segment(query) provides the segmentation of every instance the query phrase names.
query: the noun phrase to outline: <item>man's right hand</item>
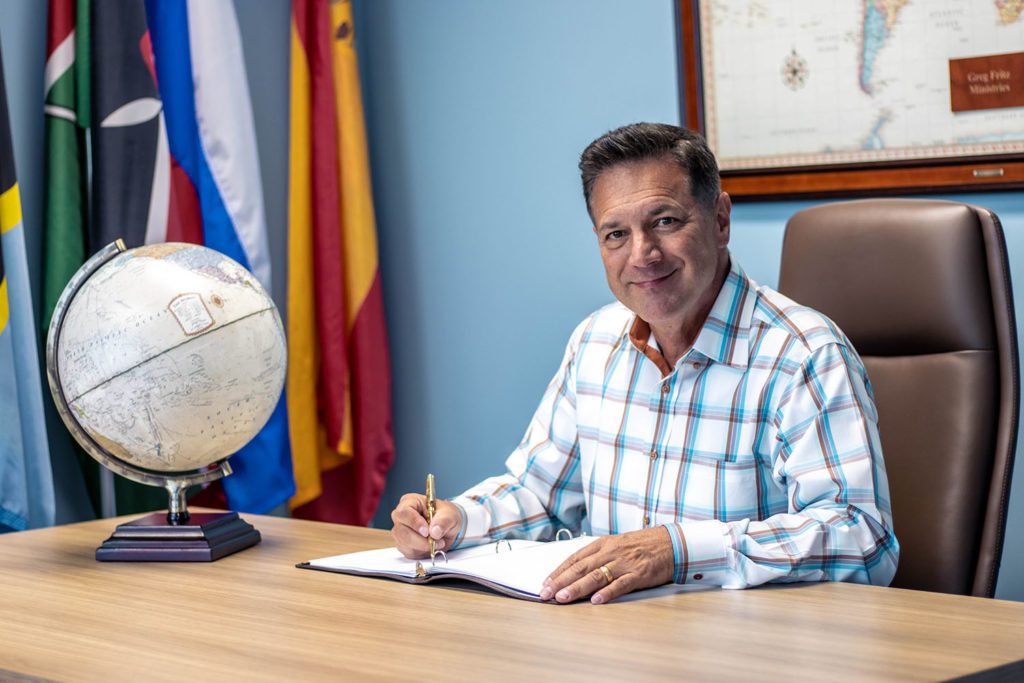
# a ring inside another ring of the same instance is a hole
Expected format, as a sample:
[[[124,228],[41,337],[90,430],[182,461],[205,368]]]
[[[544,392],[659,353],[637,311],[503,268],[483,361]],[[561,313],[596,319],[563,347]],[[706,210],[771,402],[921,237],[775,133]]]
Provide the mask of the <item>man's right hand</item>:
[[[394,526],[391,532],[396,546],[403,555],[411,559],[429,557],[429,548],[428,535],[434,539],[436,550],[447,550],[452,546],[462,523],[461,512],[455,504],[445,500],[435,500],[435,512],[429,530],[426,518],[426,495],[409,493],[403,496],[391,514]]]

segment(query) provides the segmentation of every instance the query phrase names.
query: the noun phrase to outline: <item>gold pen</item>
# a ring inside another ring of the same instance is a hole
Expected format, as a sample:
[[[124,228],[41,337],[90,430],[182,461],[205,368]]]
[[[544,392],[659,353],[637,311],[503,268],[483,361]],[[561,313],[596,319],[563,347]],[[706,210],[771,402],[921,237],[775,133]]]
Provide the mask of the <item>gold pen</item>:
[[[434,476],[428,473],[426,480],[426,514],[429,546],[430,558],[433,564],[437,551],[435,539],[430,534],[430,529],[436,506]]]

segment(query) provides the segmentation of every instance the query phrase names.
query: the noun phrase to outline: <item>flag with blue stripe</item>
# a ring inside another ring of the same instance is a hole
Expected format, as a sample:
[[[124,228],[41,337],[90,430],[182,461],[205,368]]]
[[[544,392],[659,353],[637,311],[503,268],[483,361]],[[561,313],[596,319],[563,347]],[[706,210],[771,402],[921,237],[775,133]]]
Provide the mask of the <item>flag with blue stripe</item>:
[[[239,29],[231,0],[147,0],[145,7],[170,155],[177,175],[171,181],[187,184],[186,191],[197,199],[184,207],[196,214],[177,217],[201,225],[202,242],[207,246],[228,255],[253,272],[266,289],[270,289],[270,264],[254,128]],[[295,489],[284,394],[264,429],[229,461],[235,473],[222,481],[228,505],[243,512],[264,513],[290,499]],[[169,236],[149,233],[146,242],[163,241]]]
[[[40,364],[36,343],[34,314],[31,299],[18,184],[16,178],[2,61],[0,52],[0,532],[53,525],[55,516],[54,487],[43,410]]]

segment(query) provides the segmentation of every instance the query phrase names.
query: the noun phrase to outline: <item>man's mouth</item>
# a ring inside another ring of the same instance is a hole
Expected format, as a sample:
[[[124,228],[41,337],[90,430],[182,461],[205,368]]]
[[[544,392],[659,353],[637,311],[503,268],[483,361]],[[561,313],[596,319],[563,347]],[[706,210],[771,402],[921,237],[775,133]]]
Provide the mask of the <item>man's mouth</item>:
[[[654,278],[632,282],[633,286],[645,289],[653,288],[659,286],[670,278],[676,271],[674,270],[664,275]]]

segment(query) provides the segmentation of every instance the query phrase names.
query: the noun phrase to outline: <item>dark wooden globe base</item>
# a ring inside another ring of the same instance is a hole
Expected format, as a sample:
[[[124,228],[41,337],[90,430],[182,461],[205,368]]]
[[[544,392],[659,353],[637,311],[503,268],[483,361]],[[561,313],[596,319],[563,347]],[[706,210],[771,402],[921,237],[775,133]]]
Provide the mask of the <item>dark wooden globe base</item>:
[[[159,512],[119,525],[112,535],[96,550],[96,559],[102,561],[148,561],[203,562],[213,561],[259,543],[261,539],[260,533],[251,525],[243,520],[234,512],[210,513],[190,513],[184,511],[185,522],[171,523],[168,513]]]

